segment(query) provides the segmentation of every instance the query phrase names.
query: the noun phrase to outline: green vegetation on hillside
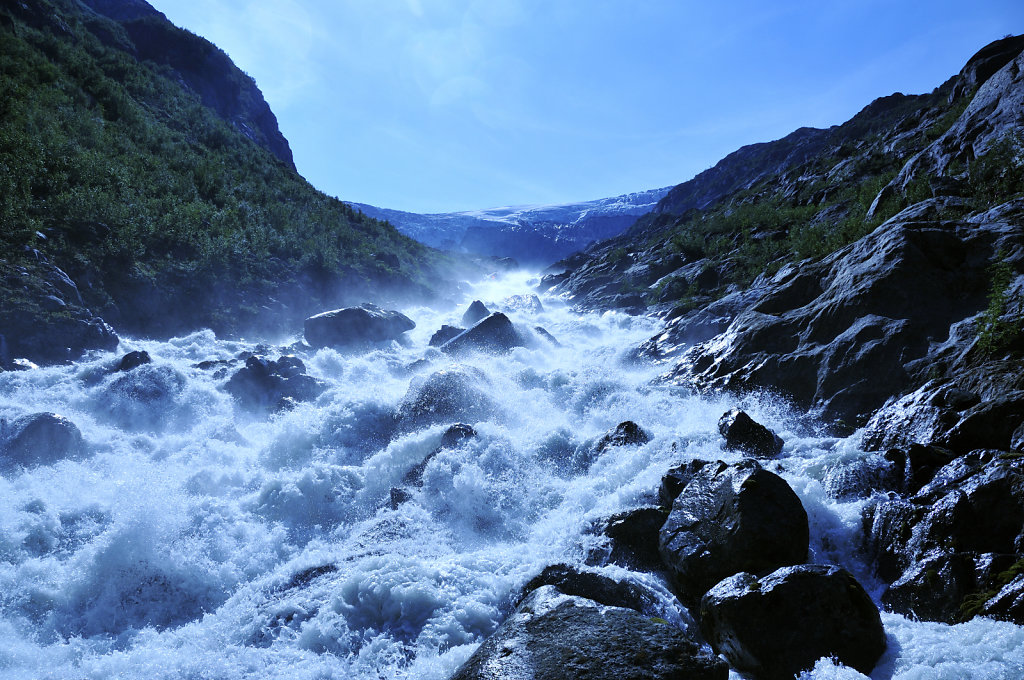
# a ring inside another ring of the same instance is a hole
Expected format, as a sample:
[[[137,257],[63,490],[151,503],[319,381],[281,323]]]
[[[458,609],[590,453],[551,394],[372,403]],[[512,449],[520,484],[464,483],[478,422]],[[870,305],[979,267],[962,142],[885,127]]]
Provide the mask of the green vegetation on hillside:
[[[250,141],[179,84],[170,68],[133,57],[130,41],[119,24],[91,14],[69,0],[32,0],[19,8],[0,8],[0,258],[12,261],[24,256],[26,247],[40,251],[73,276],[89,305],[129,329],[165,333],[200,325],[239,330],[261,315],[268,300],[299,315],[335,299],[339,291],[406,286],[424,291],[440,255],[314,189],[269,152]]]

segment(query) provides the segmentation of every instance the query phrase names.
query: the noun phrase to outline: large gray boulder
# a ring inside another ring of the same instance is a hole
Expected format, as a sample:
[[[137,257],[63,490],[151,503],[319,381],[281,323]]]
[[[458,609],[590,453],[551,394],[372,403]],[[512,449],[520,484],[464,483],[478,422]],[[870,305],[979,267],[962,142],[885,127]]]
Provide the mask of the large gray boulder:
[[[397,339],[405,332],[414,329],[416,324],[402,313],[392,310],[385,310],[373,304],[365,303],[359,306],[334,310],[321,313],[306,319],[304,326],[304,333],[307,342],[314,348],[370,343]]]
[[[507,680],[511,678],[527,678],[543,680],[726,680],[729,667],[696,641],[692,635],[671,625],[657,622],[631,609],[605,606],[588,599],[563,594],[551,585],[538,588],[526,598],[492,636],[488,638],[453,676],[451,680]]]
[[[703,466],[683,489],[673,503],[671,511],[660,532],[659,549],[662,559],[672,576],[676,591],[683,602],[692,605],[719,580],[743,571],[758,573],[806,561],[809,544],[809,531],[807,515],[798,497],[782,478],[764,469],[755,460],[749,459],[737,464],[714,463]]]
[[[64,416],[47,412],[42,412],[16,418],[8,424],[0,423],[0,469],[9,469],[17,467],[29,468],[53,463],[63,459],[75,458],[83,454],[85,449],[82,435],[77,426]]]
[[[482,352],[496,354],[507,352],[513,348],[526,346],[527,342],[514,326],[509,318],[500,312],[496,312],[475,323],[472,327],[449,340],[440,346],[441,350],[450,355],[457,356],[472,352]]]
[[[490,383],[483,372],[471,366],[455,365],[435,372],[425,378],[414,378],[398,409],[397,419],[401,427],[411,429],[437,423],[457,421],[471,423],[488,418],[496,412],[496,406],[489,392]]]
[[[716,651],[724,656],[735,669],[759,680],[790,680],[801,671],[810,669],[821,657],[830,657],[865,674],[870,673],[887,646],[878,610],[862,586],[843,568],[820,565],[800,565],[780,569],[761,578],[749,573],[740,573],[720,582],[705,595],[700,604],[701,630]]]
[[[254,409],[280,410],[300,402],[312,400],[319,396],[328,388],[326,383],[312,376],[307,375],[305,365],[296,356],[284,355],[273,361],[261,356],[252,356],[247,359],[244,367],[231,376],[225,385],[225,390],[230,394],[245,408]]]

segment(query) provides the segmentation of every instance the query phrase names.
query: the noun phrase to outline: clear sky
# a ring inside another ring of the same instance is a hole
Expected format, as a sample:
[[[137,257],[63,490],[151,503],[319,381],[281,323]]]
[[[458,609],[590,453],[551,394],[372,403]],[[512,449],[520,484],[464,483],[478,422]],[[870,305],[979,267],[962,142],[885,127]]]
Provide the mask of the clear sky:
[[[1020,0],[694,1],[688,0],[149,0],[173,22],[215,42],[257,81],[290,143],[299,172],[318,188],[341,199],[416,212],[441,212],[502,206],[586,200],[681,183],[742,145],[779,138],[801,126],[823,127],[843,122],[875,98],[895,92],[926,93],[957,72],[973,53],[996,38],[1024,32],[1024,3]]]

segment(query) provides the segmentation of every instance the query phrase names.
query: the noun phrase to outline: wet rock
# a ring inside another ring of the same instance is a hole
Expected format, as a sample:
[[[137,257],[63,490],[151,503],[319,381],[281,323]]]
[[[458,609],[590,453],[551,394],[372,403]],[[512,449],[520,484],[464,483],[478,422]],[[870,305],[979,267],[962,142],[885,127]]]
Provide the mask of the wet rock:
[[[44,412],[18,417],[8,424],[0,423],[0,469],[9,469],[15,467],[32,467],[51,464],[64,459],[80,457],[84,452],[85,448],[81,432],[75,424],[65,417],[54,413]]]
[[[726,448],[732,450],[738,450],[757,457],[770,457],[778,455],[781,451],[783,446],[783,440],[770,429],[756,422],[743,411],[735,408],[726,412],[720,419],[718,425],[720,433],[725,439]]]
[[[981,609],[980,614],[987,617],[1015,623],[1019,625],[1024,625],[1024,574],[1017,574],[1010,582],[1005,585],[992,597],[985,602]]]
[[[724,656],[736,670],[762,680],[790,680],[801,671],[809,669],[822,657],[830,657],[865,674],[870,673],[886,648],[886,638],[877,609],[861,585],[843,568],[821,565],[800,565],[782,568],[761,578],[749,573],[741,573],[724,580],[709,591],[700,602],[701,630],[716,651]]]
[[[495,413],[495,404],[489,393],[489,382],[483,372],[473,367],[456,365],[433,373],[425,378],[415,377],[398,408],[397,419],[402,427],[410,429],[447,421],[467,421],[474,422],[486,419]]]
[[[526,343],[507,316],[497,311],[483,319],[464,332],[441,345],[440,349],[447,354],[456,356],[470,352],[504,353],[516,347],[525,347]]]
[[[605,434],[595,445],[595,451],[599,453],[604,452],[616,447],[629,446],[638,446],[650,442],[650,435],[633,421],[624,421]]]
[[[370,343],[397,339],[405,332],[415,328],[415,323],[409,318],[397,311],[381,309],[375,305],[365,303],[356,307],[345,308],[321,313],[306,319],[304,327],[305,339],[310,346],[315,348]]]
[[[669,514],[661,508],[652,506],[645,506],[613,515],[604,522],[601,532],[610,539],[610,550],[607,556],[607,561],[634,569],[651,571],[663,568],[658,547],[659,533]]]
[[[428,345],[431,347],[438,347],[466,330],[467,329],[448,325],[442,325],[442,327],[431,336]]]
[[[809,542],[809,527],[806,513],[798,497],[782,478],[764,469],[753,459],[732,465],[720,463],[705,465],[691,480],[675,500],[668,518],[660,531],[659,550],[663,561],[670,570],[677,593],[683,602],[692,605],[713,585],[724,578],[743,571],[759,573],[806,561]]]
[[[687,632],[653,620],[630,609],[607,607],[586,599],[562,594],[554,587],[542,587],[529,595],[499,628],[452,676],[452,680],[506,680],[510,678],[531,678],[535,680],[564,680],[568,678],[587,678],[591,680],[667,680],[681,678],[692,680],[726,680],[729,670],[724,663],[706,650]]]
[[[857,460],[831,466],[826,471],[822,482],[826,493],[832,499],[844,501],[867,497],[876,492],[883,491],[896,491],[902,488],[902,467],[880,456],[871,456]]]
[[[696,459],[672,468],[663,476],[659,489],[659,501],[664,508],[671,508],[674,501],[693,477],[709,463],[704,460]]]
[[[489,316],[491,312],[487,308],[480,300],[474,300],[464,314],[461,320],[462,325],[469,327]]]
[[[531,579],[523,588],[520,602],[531,593],[544,586],[553,586],[566,595],[582,597],[602,605],[631,609],[640,612],[649,612],[657,600],[653,594],[638,586],[624,581],[618,581],[602,574],[584,570],[565,564],[549,565],[537,576]]]
[[[959,454],[979,449],[995,449],[1010,450],[1013,433],[1024,424],[1024,392],[1013,392],[980,403],[967,410],[949,432],[940,437],[940,442]]]
[[[390,490],[389,503],[392,510],[396,509],[401,505],[412,499],[412,492],[408,489],[400,487],[392,487]]]
[[[134,351],[126,354],[122,357],[118,365],[118,371],[128,371],[139,366],[152,362],[150,355],[145,351]]]
[[[545,310],[538,296],[534,294],[520,294],[506,297],[501,301],[501,308],[509,312],[521,312],[533,314],[541,313]]]
[[[955,622],[961,619],[961,606],[965,598],[977,589],[974,557],[965,553],[936,553],[915,563],[896,581],[889,586],[882,596],[881,601],[886,608],[921,620]]]
[[[874,564],[876,574],[886,582],[891,582],[898,578],[912,562],[911,556],[907,554],[907,545],[912,535],[913,528],[925,513],[925,509],[904,499],[895,498],[872,504],[866,507],[862,516],[865,552],[870,563]]]
[[[457,446],[462,442],[477,436],[476,431],[469,425],[462,423],[457,423],[448,428],[443,435],[439,446],[405,474],[402,481],[405,486],[422,487],[422,475],[428,463],[439,453],[443,450]],[[394,503],[396,489],[392,489],[392,503]],[[407,494],[401,502],[408,500]]]
[[[297,402],[308,401],[318,398],[327,388],[327,383],[306,374],[305,366],[297,357],[286,355],[274,361],[258,356],[252,356],[247,359],[244,367],[236,372],[225,385],[225,390],[230,394],[245,408],[279,410]]]
[[[1024,452],[1024,423],[1012,433],[1011,438],[1010,450],[1014,452]]]
[[[561,343],[549,332],[541,326],[535,326],[534,331],[552,345],[556,347],[561,347]]]

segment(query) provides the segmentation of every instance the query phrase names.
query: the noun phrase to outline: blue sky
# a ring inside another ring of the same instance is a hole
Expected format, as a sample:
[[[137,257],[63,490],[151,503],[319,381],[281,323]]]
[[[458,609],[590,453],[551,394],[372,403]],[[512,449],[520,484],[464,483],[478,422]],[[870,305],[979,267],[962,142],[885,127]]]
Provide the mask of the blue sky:
[[[1013,0],[806,2],[693,2],[687,0],[149,0],[173,22],[215,42],[258,82],[290,143],[299,172],[320,190],[346,200],[417,212],[441,212],[512,205],[571,202],[678,184],[745,144],[776,139],[801,126],[825,127],[843,122],[875,98],[896,92],[926,93],[954,74],[982,46],[1007,34],[1024,32],[1024,2]]]

